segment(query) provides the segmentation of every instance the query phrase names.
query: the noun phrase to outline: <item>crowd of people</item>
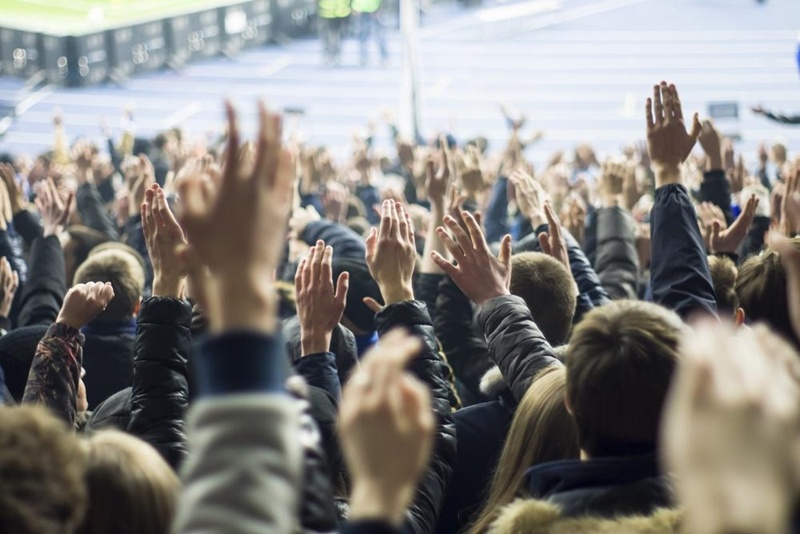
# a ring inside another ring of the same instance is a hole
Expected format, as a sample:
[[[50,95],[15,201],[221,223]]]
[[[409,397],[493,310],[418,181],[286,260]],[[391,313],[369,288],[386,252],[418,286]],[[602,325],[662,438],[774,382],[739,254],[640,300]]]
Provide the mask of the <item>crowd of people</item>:
[[[533,169],[524,148],[542,134],[526,133],[524,116],[508,117],[509,141],[501,150],[445,132],[428,141],[405,139],[392,129],[396,151],[383,155],[370,137],[356,140],[349,161],[336,161],[327,149],[284,138],[282,118],[258,105],[259,130],[252,142],[241,139],[235,107],[226,103],[227,128],[217,141],[197,143],[176,129],[146,140],[126,130],[102,147],[82,139],[67,143],[69,118],[56,117],[54,149],[33,159],[2,154],[0,166],[0,532],[19,534],[295,533],[668,533],[779,533],[797,531],[800,465],[800,163],[781,143],[761,149],[757,162],[747,162],[711,123],[683,110],[676,86],[661,82],[646,101],[643,141],[600,162],[589,144],[555,154],[545,167]]]

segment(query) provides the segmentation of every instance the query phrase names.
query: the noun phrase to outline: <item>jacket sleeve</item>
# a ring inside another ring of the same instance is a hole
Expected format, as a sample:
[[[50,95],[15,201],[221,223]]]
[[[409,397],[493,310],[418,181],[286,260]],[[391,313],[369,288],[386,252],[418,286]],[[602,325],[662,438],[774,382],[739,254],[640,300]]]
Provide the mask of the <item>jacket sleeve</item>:
[[[731,224],[734,219],[731,207],[731,194],[730,185],[724,171],[720,169],[705,172],[703,181],[700,188],[700,197],[702,201],[711,203],[719,207],[722,211],[725,217],[727,224]]]
[[[96,187],[93,183],[85,183],[78,187],[76,193],[76,202],[83,224],[100,232],[113,241],[119,240],[119,233],[117,227],[110,215],[103,206],[102,199]]]
[[[478,314],[478,322],[482,327],[488,341],[489,353],[497,365],[510,388],[515,399],[520,402],[536,375],[543,369],[552,365],[561,365],[543,334],[535,323],[527,306],[522,298],[510,295],[495,298],[483,305]]]
[[[31,404],[40,404],[46,406],[55,414],[67,422],[71,428],[75,425],[77,410],[77,394],[82,364],[82,348],[84,337],[78,330],[62,324],[53,324],[39,343],[31,366],[21,402]]]
[[[489,357],[489,351],[486,339],[474,320],[472,303],[448,276],[444,276],[439,285],[439,292],[434,320],[434,330],[456,378],[476,400],[484,398],[480,390],[481,377],[494,365]]]
[[[194,534],[235,532],[239,534],[288,533],[297,530],[300,487],[302,479],[302,448],[300,444],[300,407],[283,389],[287,366],[282,342],[275,337],[243,332],[226,334],[207,340],[194,360],[199,399],[190,410],[188,429],[190,450],[183,467],[183,487],[172,532],[179,534]]]
[[[765,245],[765,236],[770,229],[771,221],[770,217],[766,216],[757,215],[754,219],[743,242],[738,251],[738,263],[742,264],[750,257],[759,254]]]
[[[322,220],[309,223],[299,238],[312,247],[318,239],[324,240],[327,245],[333,247],[334,260],[341,258],[353,258],[363,260],[366,252],[365,244],[362,238],[355,232],[343,225],[331,221]]]
[[[340,531],[340,534],[400,534],[401,531],[392,525],[381,521],[371,520],[361,520],[347,523]]]
[[[484,226],[486,233],[486,240],[490,243],[500,241],[504,235],[510,231],[510,226],[508,222],[508,181],[506,177],[499,176],[496,181],[492,189],[489,202],[484,217]]]
[[[294,369],[297,374],[304,378],[309,385],[317,387],[328,393],[337,403],[341,396],[341,386],[336,361],[336,355],[332,352],[324,352],[322,353],[310,354],[296,360],[293,364]]]
[[[430,388],[432,405],[437,422],[433,456],[408,512],[404,531],[416,534],[431,533],[435,531],[439,511],[444,499],[444,492],[455,461],[456,451],[455,427],[449,402],[447,384],[441,373],[441,365],[433,332],[433,326],[425,305],[420,301],[407,301],[386,306],[376,316],[376,325],[380,337],[395,327],[403,327],[423,340],[423,351],[410,364],[408,369]]]
[[[650,283],[653,301],[675,311],[684,318],[699,311],[716,316],[717,312],[714,289],[711,280],[705,248],[696,219],[696,214],[686,189],[682,185],[673,184],[660,187],[656,192],[654,205],[651,212],[651,238],[652,246]]]
[[[192,309],[187,301],[173,298],[153,297],[143,301],[137,321],[133,367],[134,372],[131,396],[132,411],[127,431],[152,445],[172,467],[178,468],[186,453],[185,414],[188,404],[188,361],[191,345],[191,325]]]
[[[635,234],[633,220],[627,212],[619,207],[602,208],[597,211],[597,221],[595,270],[603,286],[611,297],[615,299],[636,299],[639,268],[637,251],[635,245]]]
[[[32,244],[35,238],[41,236],[43,232],[41,225],[36,215],[28,210],[22,210],[13,216],[13,224],[15,229],[29,247]]]
[[[18,318],[18,326],[44,325],[55,322],[67,291],[64,257],[60,242],[57,236],[40,237],[35,238],[30,250],[28,279],[22,291],[21,306]]]

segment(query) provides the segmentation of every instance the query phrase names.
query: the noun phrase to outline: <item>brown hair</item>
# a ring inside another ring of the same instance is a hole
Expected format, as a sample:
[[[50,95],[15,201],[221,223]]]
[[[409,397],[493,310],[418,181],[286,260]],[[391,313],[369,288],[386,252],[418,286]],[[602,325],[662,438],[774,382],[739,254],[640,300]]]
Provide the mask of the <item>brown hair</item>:
[[[502,507],[512,502],[521,493],[525,471],[533,465],[550,461],[579,458],[579,450],[575,427],[564,401],[566,386],[566,372],[564,368],[552,366],[540,372],[522,399],[516,411],[494,474],[488,497],[479,517],[468,531],[473,534],[483,533],[494,520]]]
[[[176,509],[180,485],[177,477],[169,466],[150,445],[135,437],[115,430],[100,431],[88,439],[88,462],[85,478],[89,494],[89,505],[79,534],[168,534]]]
[[[761,321],[765,322],[776,331],[787,339],[792,341],[797,345],[797,339],[792,328],[789,314],[786,285],[786,274],[778,253],[768,249],[757,255],[750,258],[740,267],[736,281],[735,290],[739,305],[744,311],[746,319],[750,322]],[[796,238],[791,241],[796,246],[800,245],[800,241]]]
[[[67,428],[66,424],[39,406],[6,407],[0,407],[0,532],[20,534],[68,534],[73,532],[80,522],[86,505],[86,492],[83,479],[85,456],[78,438]]]
[[[98,317],[98,321],[118,321],[130,319],[133,315],[143,294],[145,277],[143,268],[138,259],[126,250],[114,248],[91,253],[88,259],[76,270],[74,284],[93,282],[111,282],[115,295],[106,309]]]
[[[559,345],[565,342],[570,332],[577,302],[578,290],[572,275],[565,266],[550,256],[536,252],[526,252],[513,255],[510,286],[510,292],[522,298],[526,303],[536,324],[551,345]]]
[[[580,447],[592,457],[633,455],[654,451],[658,442],[658,434],[661,412],[678,356],[679,339],[685,327],[677,315],[655,304],[645,302],[624,300],[610,303],[589,312],[574,330],[567,354],[567,397],[576,425]]]
[[[729,257],[712,255],[708,257],[708,264],[715,293],[717,306],[720,316],[732,318],[738,307],[738,303],[735,288],[736,280],[738,272],[736,265]]]

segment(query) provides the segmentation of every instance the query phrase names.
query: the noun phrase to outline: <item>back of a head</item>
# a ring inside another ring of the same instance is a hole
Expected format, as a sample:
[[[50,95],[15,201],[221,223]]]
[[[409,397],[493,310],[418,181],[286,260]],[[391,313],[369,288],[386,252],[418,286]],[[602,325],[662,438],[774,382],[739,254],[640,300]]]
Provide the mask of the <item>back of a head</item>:
[[[732,318],[738,307],[735,285],[738,272],[736,265],[730,258],[717,256],[712,255],[708,257],[708,263],[716,298],[716,302],[720,317],[725,317]]]
[[[763,321],[784,337],[798,344],[792,328],[789,313],[786,290],[786,273],[777,252],[767,249],[762,254],[751,257],[740,267],[736,281],[735,288],[738,305],[743,309],[746,319],[750,322]],[[796,238],[792,240],[795,246],[800,245],[800,241]]]
[[[540,371],[516,409],[493,479],[489,495],[482,514],[469,531],[474,534],[483,533],[496,516],[500,508],[508,504],[519,494],[526,470],[534,465],[552,461],[579,458],[579,449],[575,426],[564,401],[566,386],[566,372],[564,368],[554,366]]]
[[[664,402],[677,361],[679,340],[685,327],[677,315],[655,304],[639,301],[616,301],[590,311],[574,330],[567,353],[567,397],[576,425],[580,447],[592,457],[637,455],[655,451],[658,441],[659,423]]]
[[[84,481],[85,454],[77,437],[63,422],[52,415],[44,408],[36,406],[0,407],[0,532],[19,534],[68,534],[74,532],[84,514],[86,503],[86,492]]]
[[[512,271],[510,285],[510,292],[524,300],[531,312],[533,319],[551,345],[560,345],[565,342],[570,332],[577,302],[578,291],[572,275],[566,267],[550,256],[536,252],[524,252],[512,256]]]
[[[142,265],[136,256],[122,248],[108,248],[97,252],[92,252],[84,263],[76,270],[74,284],[93,282],[109,282],[113,285],[115,295],[104,312],[100,314],[96,320],[103,322],[130,320],[138,306],[144,290],[145,275]]]
[[[106,430],[94,434],[88,441],[88,464],[86,468],[86,485],[88,489],[89,503],[79,534],[137,534],[141,533],[156,534],[168,534],[176,509],[180,487],[179,480],[170,467],[150,445],[135,437],[115,430]]]

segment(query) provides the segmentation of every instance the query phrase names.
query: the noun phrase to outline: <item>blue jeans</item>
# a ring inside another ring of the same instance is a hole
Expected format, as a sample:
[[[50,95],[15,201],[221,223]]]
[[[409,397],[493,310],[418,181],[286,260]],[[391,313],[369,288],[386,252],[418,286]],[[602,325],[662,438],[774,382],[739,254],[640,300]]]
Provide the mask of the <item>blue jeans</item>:
[[[368,59],[368,46],[371,33],[377,42],[382,61],[387,60],[388,56],[385,33],[385,27],[379,19],[378,11],[371,13],[358,13],[358,34],[359,38],[362,64],[366,63]]]

